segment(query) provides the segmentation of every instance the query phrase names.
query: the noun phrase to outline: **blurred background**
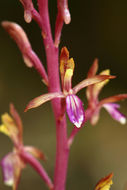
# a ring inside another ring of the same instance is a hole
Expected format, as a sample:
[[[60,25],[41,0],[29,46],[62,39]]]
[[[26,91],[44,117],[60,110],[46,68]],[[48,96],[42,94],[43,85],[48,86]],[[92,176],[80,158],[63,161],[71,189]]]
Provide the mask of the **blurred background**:
[[[99,71],[109,68],[111,69],[111,74],[116,75],[116,79],[111,81],[103,90],[100,96],[100,99],[107,96],[114,95],[118,93],[127,93],[127,17],[127,1],[112,0],[106,0],[74,1],[70,0],[69,5],[72,18],[72,22],[68,26],[64,26],[62,34],[62,38],[60,47],[67,46],[76,63],[75,73],[73,79],[73,85],[79,82],[86,77],[88,69],[96,57],[99,59]],[[24,126],[24,143],[28,145],[33,145],[41,149],[47,155],[47,163],[42,163],[52,177],[53,175],[55,157],[55,128],[53,116],[50,103],[47,103],[37,109],[31,110],[25,113],[23,111],[27,103],[33,98],[47,92],[36,71],[27,68],[23,62],[22,57],[15,43],[10,38],[6,32],[0,26],[0,115],[9,111],[9,103],[13,102],[22,118]],[[114,174],[112,190],[127,190],[127,124],[122,126],[111,118],[105,110],[102,110],[100,119],[96,126],[92,126],[88,123],[81,129],[74,142],[70,154],[67,182],[67,190],[79,190],[83,189],[88,190],[92,190],[99,179],[113,171]],[[23,8],[18,0],[10,1],[6,0],[0,2],[0,21],[7,20],[16,22],[23,27],[27,34],[34,50],[43,61],[46,67],[45,60],[44,50],[39,28],[34,21],[30,24],[26,24],[23,18]],[[46,190],[47,188],[33,169],[28,166],[22,173],[21,182],[18,189],[27,190],[29,189]],[[12,149],[12,142],[5,136],[0,133],[0,159]],[[54,31],[54,25],[56,14],[56,0],[49,0],[49,6],[51,17],[52,28]],[[127,100],[120,103],[122,112],[127,115]],[[85,109],[87,103],[84,89],[78,95],[84,102]],[[4,185],[0,173],[0,190],[10,189]],[[68,133],[74,128],[68,120]]]

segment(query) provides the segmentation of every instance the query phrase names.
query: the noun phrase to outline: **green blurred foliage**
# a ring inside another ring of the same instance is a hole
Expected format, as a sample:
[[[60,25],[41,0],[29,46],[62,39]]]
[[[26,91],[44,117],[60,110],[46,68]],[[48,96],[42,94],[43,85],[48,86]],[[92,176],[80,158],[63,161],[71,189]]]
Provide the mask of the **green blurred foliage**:
[[[111,73],[118,76],[115,80],[111,81],[104,89],[100,98],[119,93],[127,92],[127,84],[126,86],[127,76],[126,72],[127,68],[127,1],[112,0],[84,1],[71,1],[69,3],[72,19],[71,24],[63,28],[61,43],[60,47],[67,46],[76,63],[75,73],[73,83],[75,84],[85,78],[89,68],[95,57],[99,58],[100,66],[100,71],[107,68],[111,68]],[[51,109],[50,102],[44,105],[27,113],[22,113],[29,100],[41,94],[46,92],[46,88],[41,81],[37,73],[32,69],[28,69],[23,62],[22,57],[17,47],[4,30],[0,26],[0,60],[1,64],[0,73],[0,114],[8,111],[10,102],[14,103],[23,120],[24,126],[24,140],[25,144],[33,145],[43,150],[47,157],[47,162],[43,164],[52,177],[53,175],[54,164],[55,158],[55,128],[53,116]],[[70,154],[67,182],[67,190],[72,190],[84,189],[89,190],[93,189],[98,180],[111,172],[114,172],[114,184],[111,190],[127,190],[127,130],[126,125],[122,126],[117,122],[112,120],[106,112],[102,110],[101,118],[96,126],[94,127],[87,123],[77,136],[72,147]],[[7,20],[19,23],[24,29],[29,37],[33,48],[42,60],[46,67],[43,43],[41,37],[39,28],[36,23],[26,24],[23,18],[23,9],[18,0],[0,1],[0,21]],[[39,190],[47,188],[36,173],[28,166],[23,172],[20,185],[19,190],[35,189]],[[7,137],[0,133],[0,159],[12,149],[12,145]],[[49,0],[49,8],[51,15],[52,30],[54,30],[54,24],[56,13],[56,0]],[[86,104],[85,89],[79,95],[82,99],[86,109]],[[127,101],[121,104],[122,110],[127,116]],[[0,175],[0,190],[10,189],[4,186]],[[69,133],[74,127],[68,122]]]

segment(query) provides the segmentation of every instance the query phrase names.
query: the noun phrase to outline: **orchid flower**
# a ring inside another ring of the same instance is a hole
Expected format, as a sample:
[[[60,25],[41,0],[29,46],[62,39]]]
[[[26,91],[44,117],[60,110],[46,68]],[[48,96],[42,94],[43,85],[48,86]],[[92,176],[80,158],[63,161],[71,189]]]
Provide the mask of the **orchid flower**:
[[[26,111],[29,109],[37,107],[41,105],[46,102],[55,98],[61,98],[65,104],[62,104],[62,105],[64,109],[64,105],[66,105],[66,110],[69,118],[72,123],[79,129],[84,122],[85,120],[85,115],[82,101],[80,100],[76,94],[83,88],[96,83],[103,81],[107,79],[114,78],[114,76],[104,75],[97,75],[93,77],[86,79],[81,82],[73,88],[72,87],[72,78],[74,70],[74,66],[75,66],[73,58],[70,58],[69,60],[69,53],[66,47],[63,47],[61,51],[60,60],[60,68],[62,87],[63,91],[62,92],[58,92],[48,93],[40,96],[36,98],[29,102],[25,110]]]
[[[33,158],[35,162],[36,159],[34,158],[38,158],[44,160],[45,158],[43,153],[39,150],[33,147],[29,146],[25,146],[23,145],[22,134],[23,133],[22,124],[21,120],[17,112],[12,104],[10,106],[10,110],[11,116],[7,113],[3,114],[2,117],[2,124],[0,127],[0,132],[1,132],[8,136],[12,141],[14,145],[13,151],[9,153],[2,159],[1,164],[3,175],[4,182],[6,185],[13,186],[13,190],[16,190],[20,179],[21,171],[26,165],[26,163],[32,164],[32,162]]]
[[[112,173],[107,176],[101,179],[97,184],[95,188],[95,190],[110,190],[111,185],[113,184],[112,180],[113,174]]]
[[[112,118],[116,120],[122,124],[124,124],[126,123],[126,119],[125,115],[124,115],[119,111],[120,105],[113,102],[116,102],[123,99],[127,98],[127,94],[121,94],[109,97],[104,99],[100,101],[99,100],[98,96],[102,89],[107,83],[110,80],[106,80],[97,84],[93,84],[93,85],[87,87],[86,95],[88,100],[88,111],[89,109],[92,114],[88,114],[93,116],[91,117],[90,115],[90,118],[91,124],[95,125],[97,122],[99,118],[99,114],[100,110],[102,107],[105,108],[112,117]],[[90,69],[87,77],[90,78],[95,76],[98,69],[98,60],[96,59]],[[110,71],[109,70],[105,70],[101,72],[100,75],[109,75],[110,73]]]

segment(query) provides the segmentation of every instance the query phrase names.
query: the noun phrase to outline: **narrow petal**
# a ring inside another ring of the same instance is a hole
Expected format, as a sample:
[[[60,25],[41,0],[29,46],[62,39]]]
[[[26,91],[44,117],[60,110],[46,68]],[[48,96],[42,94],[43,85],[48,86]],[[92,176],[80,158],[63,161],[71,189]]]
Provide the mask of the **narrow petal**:
[[[70,91],[72,87],[70,86],[72,86],[72,82],[73,70],[72,68],[68,68],[65,73],[64,78],[63,91],[68,92]],[[70,65],[74,65],[74,61],[72,57],[71,59],[68,60],[68,64]]]
[[[6,113],[2,115],[2,123],[3,123],[0,127],[0,132],[4,133],[5,135],[9,136],[14,143],[18,143],[19,139],[18,138],[18,130],[16,125],[14,121],[10,116],[10,115]]]
[[[98,68],[98,59],[95,59],[93,63],[88,72],[87,77],[88,78],[94,77],[96,75]]]
[[[46,102],[51,100],[55,98],[64,98],[64,97],[63,93],[57,92],[53,93],[48,93],[35,98],[29,102],[26,108],[25,107],[25,112],[29,109],[35,108],[41,105]]]
[[[69,52],[67,48],[65,47],[64,46],[61,50],[60,57],[60,61],[65,61],[66,62],[69,58]],[[62,73],[64,71],[62,67],[61,70],[62,68]]]
[[[94,98],[98,97],[99,94],[102,89],[109,81],[109,79],[103,81],[99,83],[98,83],[93,86],[93,92],[92,92],[94,97],[96,97]],[[102,75],[108,75],[109,77],[110,73],[110,69],[109,71],[108,69],[103,71],[99,74]]]
[[[112,79],[116,77],[115,76],[107,75],[96,75],[95,77],[89,78],[84,80],[74,87],[73,90],[74,94],[75,94],[83,88],[88,86],[94,84],[101,82],[108,79]]]
[[[122,124],[125,124],[126,122],[126,117],[118,110],[119,106],[118,104],[112,103],[106,103],[108,104],[104,104],[103,106],[109,113],[112,117],[112,118],[116,120]]]
[[[127,94],[117,94],[119,95],[112,96],[104,99],[100,101],[99,106],[102,106],[104,104],[116,102],[122,100],[126,99],[127,98]]]
[[[18,127],[18,134],[20,141],[21,142],[22,142],[22,138],[23,128],[22,122],[20,117],[13,104],[10,104],[10,112],[15,122],[17,127]]]
[[[66,98],[66,110],[68,114],[68,116],[71,122],[78,128],[80,128],[83,123],[84,123],[85,117],[83,105],[82,101],[75,95],[68,95]]]
[[[98,69],[98,59],[95,59],[93,63],[88,72],[87,77],[88,78],[94,77],[95,76]],[[90,100],[92,98],[93,92],[93,85],[91,85],[87,87],[86,92],[87,99]]]
[[[74,65],[74,61],[71,57],[71,59],[69,59],[69,52],[66,47],[63,47],[61,51],[60,58],[60,68],[61,78],[63,89],[67,87],[68,85],[65,84],[68,83],[69,83],[70,88],[71,86],[71,81],[73,74],[75,63]],[[67,81],[69,82],[66,82]]]
[[[38,149],[34,147],[30,146],[25,146],[24,149],[26,151],[33,155],[35,157],[42,160],[45,160],[45,157],[43,153]]]
[[[113,183],[112,181],[113,173],[110,174],[104,178],[101,179],[97,184],[95,188],[95,190],[109,190],[111,186]]]

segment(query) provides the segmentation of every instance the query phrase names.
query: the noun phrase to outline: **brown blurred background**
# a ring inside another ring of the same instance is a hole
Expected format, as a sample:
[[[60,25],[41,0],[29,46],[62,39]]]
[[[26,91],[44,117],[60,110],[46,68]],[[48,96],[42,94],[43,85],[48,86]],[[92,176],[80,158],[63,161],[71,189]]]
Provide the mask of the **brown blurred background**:
[[[127,92],[127,10],[127,1],[111,0],[96,1],[92,0],[88,1],[74,1],[70,0],[69,5],[72,17],[72,21],[70,25],[64,27],[62,34],[62,38],[60,47],[67,46],[70,51],[70,55],[74,57],[76,68],[73,83],[73,85],[85,78],[88,70],[94,59],[99,57],[100,66],[100,70],[110,68],[111,73],[118,76],[115,80],[111,81],[104,89],[99,98],[101,98],[119,93]],[[53,173],[55,150],[55,129],[52,111],[49,102],[42,106],[27,113],[22,113],[29,100],[46,92],[46,88],[42,83],[37,73],[32,69],[27,68],[23,62],[21,55],[17,47],[4,30],[0,26],[0,110],[0,114],[8,111],[10,102],[14,103],[23,120],[24,126],[24,143],[28,145],[33,145],[43,150],[47,157],[47,162],[43,164],[52,177]],[[101,117],[97,125],[93,127],[87,122],[84,128],[80,131],[75,140],[70,153],[67,183],[67,190],[79,190],[83,189],[88,190],[92,190],[98,180],[111,172],[114,172],[114,184],[111,190],[127,190],[127,123],[123,126],[112,119],[104,109],[101,113]],[[45,66],[45,56],[39,28],[33,21],[31,24],[26,24],[23,18],[23,10],[19,0],[0,0],[0,21],[7,20],[16,22],[24,28],[29,37],[33,48],[42,60]],[[22,172],[21,182],[19,186],[19,190],[26,190],[30,189],[45,190],[47,189],[37,174],[29,166]],[[5,136],[0,133],[0,159],[12,149],[11,141]],[[56,15],[56,0],[49,0],[49,5],[51,16],[51,22],[54,23]],[[127,115],[127,101],[121,102],[121,111]],[[78,94],[84,102],[84,106],[86,107],[85,89]],[[0,190],[5,190],[10,188],[4,186],[0,175]],[[68,121],[68,128],[70,133],[73,126]],[[52,24],[52,28],[54,31],[54,24]]]

